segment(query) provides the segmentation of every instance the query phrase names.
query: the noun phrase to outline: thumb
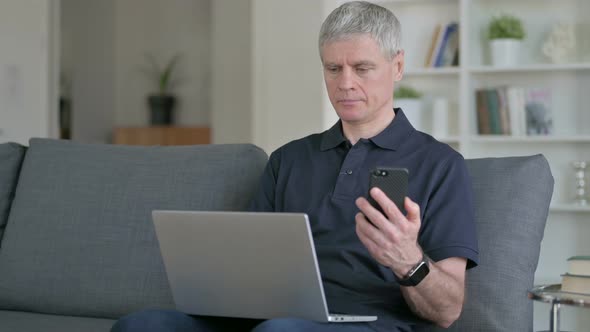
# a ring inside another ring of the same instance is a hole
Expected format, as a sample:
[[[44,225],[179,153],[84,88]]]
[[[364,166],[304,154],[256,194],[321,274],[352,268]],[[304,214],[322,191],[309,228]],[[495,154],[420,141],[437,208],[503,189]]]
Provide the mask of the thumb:
[[[407,212],[406,217],[408,221],[415,223],[420,223],[420,208],[418,204],[412,201],[409,197],[405,197],[404,205]]]

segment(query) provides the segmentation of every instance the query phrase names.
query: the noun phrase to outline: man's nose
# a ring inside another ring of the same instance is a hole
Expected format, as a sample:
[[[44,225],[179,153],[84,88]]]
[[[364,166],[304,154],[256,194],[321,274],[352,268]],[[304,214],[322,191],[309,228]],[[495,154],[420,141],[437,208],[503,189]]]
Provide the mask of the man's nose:
[[[349,90],[354,88],[354,74],[352,70],[348,68],[346,68],[342,70],[338,84],[338,88],[341,90]]]

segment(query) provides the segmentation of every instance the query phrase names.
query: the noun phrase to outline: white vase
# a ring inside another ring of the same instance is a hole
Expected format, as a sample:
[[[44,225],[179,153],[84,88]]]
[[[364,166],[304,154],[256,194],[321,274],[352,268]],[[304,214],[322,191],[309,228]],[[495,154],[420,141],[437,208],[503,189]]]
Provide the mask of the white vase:
[[[447,98],[442,97],[438,97],[433,100],[432,107],[432,128],[431,133],[434,137],[439,138],[445,138],[449,136],[449,102]]]
[[[425,131],[423,120],[422,99],[400,98],[394,100],[395,107],[400,107],[403,111],[405,115],[414,128],[420,131]]]
[[[495,39],[490,41],[492,66],[504,67],[517,65],[519,62],[521,45],[522,41],[517,39]]]

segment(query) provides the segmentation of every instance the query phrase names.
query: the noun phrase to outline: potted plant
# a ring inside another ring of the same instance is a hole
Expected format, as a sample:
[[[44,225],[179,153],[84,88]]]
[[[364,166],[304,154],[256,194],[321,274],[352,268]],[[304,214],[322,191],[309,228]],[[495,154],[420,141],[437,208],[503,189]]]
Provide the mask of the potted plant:
[[[422,93],[409,86],[401,85],[394,91],[394,107],[398,107],[402,109],[405,115],[414,128],[421,131],[424,131],[424,125],[422,119]]]
[[[175,75],[175,68],[179,60],[179,55],[173,56],[163,67],[158,64],[153,55],[149,54],[146,57],[148,65],[146,72],[153,80],[157,89],[157,91],[149,95],[147,99],[150,111],[150,123],[153,125],[171,125],[174,121],[174,109],[176,102],[176,97],[172,94],[171,89],[176,82]]]
[[[519,18],[505,13],[504,15],[493,17],[488,26],[488,37],[490,41],[491,54],[492,64],[495,66],[509,66],[517,64],[522,41],[525,37],[525,33],[522,22]]]

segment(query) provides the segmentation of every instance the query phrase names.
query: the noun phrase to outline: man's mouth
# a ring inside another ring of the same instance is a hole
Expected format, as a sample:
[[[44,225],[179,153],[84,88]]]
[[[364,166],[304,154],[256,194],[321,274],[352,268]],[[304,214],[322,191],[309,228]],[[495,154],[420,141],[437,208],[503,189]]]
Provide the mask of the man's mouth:
[[[353,105],[360,102],[362,100],[358,99],[339,99],[338,102],[339,104],[346,105]]]

